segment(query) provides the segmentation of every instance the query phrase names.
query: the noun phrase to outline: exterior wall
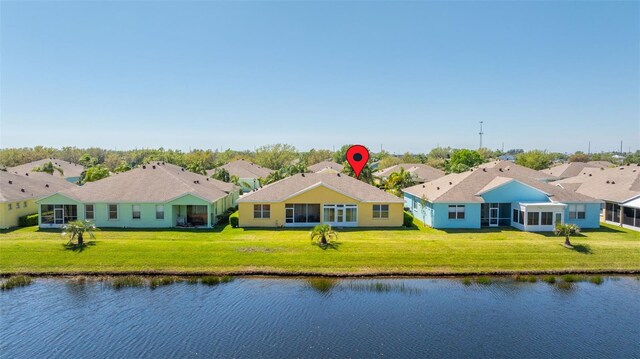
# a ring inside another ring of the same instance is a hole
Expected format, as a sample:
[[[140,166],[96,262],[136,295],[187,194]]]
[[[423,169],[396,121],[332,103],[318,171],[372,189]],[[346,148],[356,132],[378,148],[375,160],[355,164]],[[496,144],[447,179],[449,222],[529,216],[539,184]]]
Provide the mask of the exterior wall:
[[[404,207],[409,209],[413,216],[418,219],[424,223],[428,226],[433,226],[433,203],[427,201],[425,205],[426,209],[423,214],[422,199],[410,194],[406,193],[404,195],[405,204],[404,202]]]
[[[301,203],[320,204],[320,209],[321,221],[324,214],[322,209],[324,204],[356,204],[358,207],[358,227],[400,227],[403,223],[403,203],[367,203],[359,202],[352,198],[339,193],[323,186],[320,186],[288,199],[284,202],[273,203],[269,202],[260,203],[256,202],[243,202],[239,203],[239,223],[241,227],[275,227],[285,225],[285,204]],[[255,219],[253,216],[253,209],[255,204],[270,204],[270,219]],[[373,219],[373,204],[389,204],[389,219]]]
[[[0,203],[0,229],[4,229],[12,227],[18,226],[18,218],[24,216],[32,214],[38,213],[38,206],[33,199],[32,199],[18,201]],[[11,210],[7,209],[9,204],[11,204],[12,208]],[[16,208],[18,203],[19,203],[20,208]],[[25,208],[25,203],[27,204]]]
[[[452,229],[459,228],[477,229],[481,228],[481,203],[433,203],[433,209],[432,228],[450,228]],[[448,205],[459,204],[465,205],[465,219],[448,219]]]
[[[569,205],[575,203],[565,203],[568,205],[565,209],[564,215],[565,223],[570,223],[578,225],[581,228],[587,229],[592,228],[600,228],[600,215],[601,203],[578,203],[581,204],[585,204],[585,219],[569,219]]]
[[[524,202],[549,202],[549,198],[545,193],[516,181],[512,181],[485,193],[481,195],[486,203],[501,203]]]
[[[166,203],[142,203],[138,202],[134,203],[129,202],[109,203],[81,203],[61,195],[57,194],[38,201],[38,204],[33,206],[36,212],[40,209],[40,205],[45,204],[57,205],[62,204],[73,204],[78,206],[78,220],[85,219],[85,204],[94,204],[94,218],[93,220],[97,227],[138,228],[170,228],[176,226],[179,211],[186,217],[186,205],[205,205],[208,209],[208,217],[211,225],[215,224],[216,215],[221,213],[226,209],[224,204],[225,200],[230,206],[234,199],[234,194],[231,194],[225,198],[214,203],[210,203],[200,198],[190,195],[186,195]],[[118,219],[108,219],[108,204],[118,204]],[[156,205],[160,204],[164,205],[164,219],[156,219]],[[132,219],[133,205],[140,205],[140,219]]]

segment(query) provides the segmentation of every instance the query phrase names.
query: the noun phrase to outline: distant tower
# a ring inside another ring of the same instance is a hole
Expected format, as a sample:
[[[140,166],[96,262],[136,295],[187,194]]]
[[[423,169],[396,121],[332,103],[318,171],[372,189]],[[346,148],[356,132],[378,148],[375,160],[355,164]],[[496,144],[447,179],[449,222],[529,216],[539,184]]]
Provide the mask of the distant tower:
[[[480,121],[480,130],[479,135],[480,139],[479,148],[482,148],[482,137],[484,133],[483,132],[483,121]]]

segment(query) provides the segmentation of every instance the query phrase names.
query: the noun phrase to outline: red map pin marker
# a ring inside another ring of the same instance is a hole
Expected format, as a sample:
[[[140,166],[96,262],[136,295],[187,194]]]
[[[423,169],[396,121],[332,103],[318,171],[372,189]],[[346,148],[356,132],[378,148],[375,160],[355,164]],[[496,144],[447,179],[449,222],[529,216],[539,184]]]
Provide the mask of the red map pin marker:
[[[369,158],[369,152],[367,148],[361,145],[352,145],[346,152],[346,157],[347,161],[354,171],[356,175],[358,179]]]

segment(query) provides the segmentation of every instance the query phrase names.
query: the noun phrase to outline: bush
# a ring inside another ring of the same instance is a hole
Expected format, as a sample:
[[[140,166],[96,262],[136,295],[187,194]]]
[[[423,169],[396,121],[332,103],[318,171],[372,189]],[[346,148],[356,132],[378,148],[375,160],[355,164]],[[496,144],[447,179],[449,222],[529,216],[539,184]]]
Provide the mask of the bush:
[[[233,216],[229,218],[229,222],[230,224],[233,228],[237,228],[239,225],[239,218],[237,216]]]
[[[25,216],[19,217],[18,222],[19,226],[24,227],[33,226],[38,225],[38,220],[39,216],[36,212],[36,214],[27,215]]]
[[[30,277],[22,275],[17,275],[19,276],[13,276],[11,277],[6,281],[0,285],[0,290],[9,290],[18,287],[28,286],[28,285],[32,284],[32,280]]]
[[[406,212],[404,212],[403,225],[405,227],[412,227],[413,225],[414,218],[410,213]]]
[[[230,216],[236,212],[236,209],[232,207],[233,208],[228,208],[223,214],[219,215],[217,215],[217,220],[218,220],[217,224],[225,225],[229,223]]]

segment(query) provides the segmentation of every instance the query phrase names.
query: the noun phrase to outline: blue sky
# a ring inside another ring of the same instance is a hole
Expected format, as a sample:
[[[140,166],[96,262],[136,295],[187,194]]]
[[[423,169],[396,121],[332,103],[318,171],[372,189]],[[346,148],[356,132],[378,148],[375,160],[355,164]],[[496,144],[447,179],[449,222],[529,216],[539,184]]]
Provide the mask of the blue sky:
[[[478,146],[478,121],[484,121],[484,144],[491,148],[536,148],[557,151],[586,150],[590,140],[592,152],[616,149],[622,139],[626,151],[640,146],[640,2],[287,2],[1,2],[0,146],[94,146],[123,149],[137,147],[251,149],[259,145],[284,142],[302,149],[338,147],[346,143],[361,143],[377,150],[381,147],[393,152],[425,152],[437,145],[474,148]]]

